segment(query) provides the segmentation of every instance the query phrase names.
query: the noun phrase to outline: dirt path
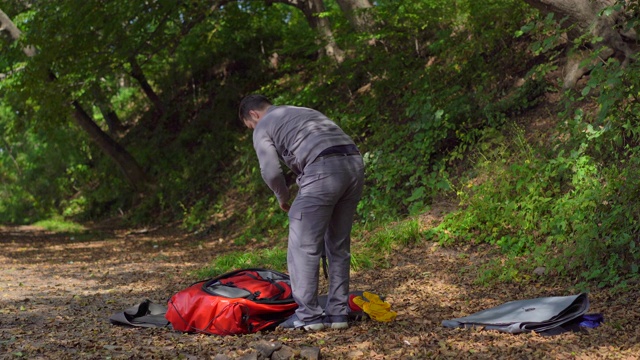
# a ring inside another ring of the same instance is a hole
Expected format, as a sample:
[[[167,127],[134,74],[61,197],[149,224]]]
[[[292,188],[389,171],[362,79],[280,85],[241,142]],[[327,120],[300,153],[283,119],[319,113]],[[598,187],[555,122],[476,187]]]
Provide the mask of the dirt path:
[[[575,294],[567,284],[539,284],[480,287],[472,282],[479,254],[472,252],[456,252],[428,244],[424,247],[402,250],[391,260],[394,266],[388,270],[369,270],[353,274],[353,288],[384,294],[399,315],[394,323],[361,322],[344,331],[325,331],[314,333],[274,331],[259,335],[229,337],[183,334],[161,329],[130,328],[110,325],[108,317],[146,299],[160,303],[195,280],[188,272],[206,265],[225,244],[216,238],[194,239],[172,231],[128,231],[103,230],[90,236],[60,236],[25,227],[21,228],[0,228],[0,359],[210,359],[221,353],[233,358],[243,355],[248,343],[260,338],[280,341],[295,347],[305,345],[318,346],[324,359],[394,359],[467,358],[490,359],[595,359],[599,358],[635,359],[640,357],[640,302],[638,285],[617,296],[608,291],[595,291],[588,295],[591,302],[590,313],[604,313],[606,324],[584,333],[569,333],[547,337],[531,334],[512,335],[480,330],[445,329],[439,324],[443,320],[462,316],[512,300],[537,297]]]

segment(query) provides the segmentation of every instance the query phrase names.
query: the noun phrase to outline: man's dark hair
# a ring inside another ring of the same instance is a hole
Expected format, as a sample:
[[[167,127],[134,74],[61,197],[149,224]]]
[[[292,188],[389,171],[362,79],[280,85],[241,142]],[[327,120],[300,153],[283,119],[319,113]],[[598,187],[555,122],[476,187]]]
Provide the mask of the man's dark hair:
[[[273,104],[271,102],[267,97],[259,94],[253,94],[245,97],[241,100],[239,108],[239,117],[241,121],[249,117],[249,112],[252,110],[261,110]]]

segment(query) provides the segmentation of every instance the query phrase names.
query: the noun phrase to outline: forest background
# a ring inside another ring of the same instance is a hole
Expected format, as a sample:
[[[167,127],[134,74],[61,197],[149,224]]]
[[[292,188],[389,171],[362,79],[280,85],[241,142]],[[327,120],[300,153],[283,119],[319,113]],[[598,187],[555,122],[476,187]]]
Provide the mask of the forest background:
[[[177,226],[208,241],[208,234],[223,232],[234,239],[230,253],[219,257],[201,275],[212,274],[247,264],[285,268],[287,217],[262,181],[248,131],[237,119],[237,105],[244,94],[263,93],[277,103],[316,108],[337,122],[358,143],[366,162],[366,186],[354,227],[353,267],[384,267],[395,248],[427,240],[447,246],[485,246],[500,254],[477,270],[479,281],[519,281],[532,277],[535,270],[575,280],[578,285],[623,288],[638,281],[638,253],[640,177],[638,104],[640,65],[636,60],[638,1],[397,0],[131,1],[72,0],[40,1],[0,0],[0,20],[3,37],[0,61],[0,224],[34,224],[53,230],[82,233],[87,225],[115,219],[126,227]],[[425,228],[419,216],[440,204],[453,204],[441,224]],[[234,251],[249,243],[270,245],[252,253]]]

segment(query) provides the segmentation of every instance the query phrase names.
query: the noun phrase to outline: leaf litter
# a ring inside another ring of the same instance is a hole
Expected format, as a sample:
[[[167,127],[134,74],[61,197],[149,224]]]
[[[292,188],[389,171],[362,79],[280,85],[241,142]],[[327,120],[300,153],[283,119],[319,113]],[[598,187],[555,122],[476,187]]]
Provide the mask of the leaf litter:
[[[256,334],[226,337],[179,333],[164,329],[133,328],[113,325],[107,320],[110,316],[146,299],[159,303],[166,302],[170,296],[194,282],[192,271],[207,266],[216,254],[228,250],[228,245],[216,236],[203,240],[170,228],[156,228],[151,231],[137,232],[104,228],[95,240],[81,240],[28,227],[0,227],[0,359],[212,359],[219,354],[238,359],[247,352],[250,344],[260,340],[279,342],[292,347],[314,346],[320,348],[322,359],[447,359],[451,358],[498,359],[640,359],[640,324],[639,284],[631,284],[623,291],[596,288],[589,293],[590,313],[603,313],[606,322],[596,329],[545,337],[534,333],[514,335],[476,329],[449,329],[441,326],[441,321],[463,316],[513,300],[575,294],[574,284],[565,279],[541,277],[517,284],[503,283],[480,285],[476,283],[478,263],[490,253],[480,248],[443,248],[427,241],[396,253],[395,266],[385,269],[367,269],[352,273],[352,289],[372,292],[384,296],[398,316],[394,322],[382,323],[369,320],[355,323],[346,331],[329,330],[312,333],[275,330]]]

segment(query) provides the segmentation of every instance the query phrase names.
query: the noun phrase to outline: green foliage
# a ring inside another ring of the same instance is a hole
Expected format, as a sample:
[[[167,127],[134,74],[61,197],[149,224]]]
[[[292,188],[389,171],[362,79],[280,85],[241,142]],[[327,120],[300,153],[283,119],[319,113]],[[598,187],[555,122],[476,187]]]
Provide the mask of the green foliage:
[[[114,136],[137,160],[155,183],[158,191],[141,197],[133,193],[112,161],[90,145],[78,146],[86,158],[68,162],[70,169],[51,168],[46,179],[75,177],[74,198],[51,190],[48,195],[60,197],[55,206],[44,204],[44,212],[60,212],[86,220],[122,214],[132,223],[161,222],[183,217],[184,227],[191,230],[207,225],[207,205],[221,201],[221,196],[231,185],[222,170],[235,161],[238,138],[238,127],[235,120],[237,100],[247,86],[270,76],[266,69],[269,54],[263,55],[264,47],[279,49],[281,36],[287,26],[300,27],[300,16],[292,13],[292,8],[253,3],[244,8],[235,3],[211,14],[210,7],[170,2],[103,7],[71,0],[55,4],[44,4],[15,18],[24,35],[24,42],[37,45],[40,56],[28,62],[26,70],[2,83],[13,104],[39,104],[10,122],[21,126],[27,120],[47,132],[67,133],[68,100],[76,96],[91,108],[96,84],[109,103],[130,130],[122,137]],[[131,54],[136,55],[148,80],[164,102],[171,104],[160,118],[149,109],[149,100],[129,75]],[[49,67],[53,67],[57,80],[41,87]],[[93,116],[106,132],[105,119],[95,106]],[[65,34],[50,41],[44,40],[50,33]],[[70,135],[84,141],[72,124]],[[16,179],[27,188],[33,188],[26,178]],[[59,152],[53,152],[62,163],[69,160]],[[18,212],[17,203],[2,202]],[[52,146],[49,140],[37,146]],[[69,41],[68,34],[73,34],[75,41]],[[70,142],[68,147],[77,146],[77,142]],[[95,19],[90,25],[84,20]]]
[[[511,146],[502,134],[490,128],[483,132],[477,145],[475,158],[476,162],[472,178],[460,182],[457,191],[462,206],[468,210],[451,215],[436,230],[439,234],[439,240],[444,243],[459,240],[475,242],[485,242],[501,246],[518,254],[529,251],[528,241],[521,236],[529,230],[537,228],[539,219],[544,216],[544,206],[554,194],[555,182],[552,174],[541,176],[536,159],[531,156],[532,152],[524,140]],[[505,162],[516,151],[520,159],[514,159],[512,164]],[[516,128],[511,132],[522,140],[522,131]],[[481,184],[475,184],[477,179],[485,179]]]
[[[526,12],[519,1],[492,2],[492,9],[477,8],[472,2],[462,2],[464,6],[445,1],[425,2],[380,2],[375,14],[384,19],[385,25],[366,38],[346,37],[340,40],[351,41],[356,50],[340,67],[328,69],[321,63],[310,64],[307,72],[290,75],[283,84],[281,80],[262,89],[279,103],[289,103],[314,107],[329,115],[354,137],[365,155],[367,182],[358,213],[361,221],[374,223],[420,212],[437,196],[450,190],[449,177],[444,157],[472,128],[500,124],[508,115],[531,106],[544,88],[533,80],[513,94],[506,94],[503,85],[494,85],[503,68],[523,67],[519,53],[507,46]],[[511,14],[500,18],[500,25],[490,32],[482,31],[483,19],[489,17],[491,12]],[[451,28],[460,23],[460,33],[452,33]],[[486,114],[486,120],[475,117],[481,110]],[[488,57],[499,60],[500,64],[485,62]],[[465,40],[470,36],[478,37],[471,43]],[[476,46],[478,51],[469,50],[469,46]],[[349,101],[343,101],[345,94],[349,95]]]
[[[236,245],[257,244],[286,237],[287,217],[262,181],[249,134],[237,121],[237,102],[246,93],[263,92],[277,103],[313,107],[327,114],[352,136],[364,154],[367,184],[357,210],[356,247],[351,261],[354,269],[384,264],[388,255],[425,237],[411,217],[425,211],[435,198],[458,196],[462,209],[425,234],[445,244],[465,242],[490,244],[507,255],[482,269],[480,282],[524,280],[529,267],[545,265],[557,273],[606,286],[638,275],[638,194],[640,128],[637,123],[640,62],[631,60],[625,68],[616,60],[598,61],[598,52],[584,61],[591,69],[585,88],[564,93],[564,107],[560,114],[549,114],[559,135],[541,146],[529,142],[523,129],[527,124],[513,125],[513,118],[535,106],[545,92],[556,91],[547,82],[558,69],[563,19],[539,17],[522,0],[461,1],[377,1],[370,13],[374,22],[368,30],[354,33],[335,2],[327,2],[327,11],[320,16],[331,20],[334,38],[346,55],[342,64],[319,54],[325,43],[297,8],[280,3],[269,5],[260,1],[231,2],[217,9],[206,3],[165,1],[142,2],[66,0],[25,5],[18,2],[5,9],[24,33],[19,43],[2,43],[0,94],[0,222],[24,224],[63,215],[65,219],[96,220],[117,214],[133,224],[178,221],[186,231],[201,232],[211,228],[228,229]],[[105,133],[109,131],[102,105],[107,105],[122,119],[123,131],[109,135],[130,153],[153,181],[154,189],[142,195],[134,193],[116,166],[74,123],[70,100],[77,100]],[[203,277],[246,266],[285,267],[284,251],[279,249],[219,257]],[[21,51],[26,44],[36,46],[39,55],[27,59]],[[637,28],[637,6],[631,5],[628,28]],[[571,45],[574,51],[591,39],[586,35]],[[582,105],[597,103],[597,113]],[[133,71],[138,62],[142,75]],[[144,81],[159,98],[154,99]]]
[[[0,130],[2,134],[0,145],[0,169],[3,179],[0,183],[0,222],[8,223],[23,224],[54,215],[57,211],[64,212],[71,202],[77,204],[82,201],[77,192],[90,175],[86,157],[91,151],[75,129],[67,129],[57,128],[44,131],[35,126],[20,124],[19,117],[11,107],[5,105],[0,112]]]
[[[486,264],[481,265],[476,271],[478,275],[475,281],[476,284],[482,285],[486,285],[498,283],[508,283],[519,282],[526,279],[528,277],[527,273],[530,273],[530,269],[526,269],[526,258],[513,256],[503,258],[490,259]]]
[[[482,154],[483,161],[477,164],[476,170],[481,172],[473,179],[485,178],[480,184],[466,183],[457,190],[465,210],[450,215],[430,234],[444,244],[461,241],[476,243],[488,243],[498,247],[513,259],[524,256],[530,259],[528,272],[541,265],[552,268],[561,275],[570,275],[578,272],[586,281],[597,280],[605,284],[617,283],[628,274],[637,274],[637,269],[630,266],[638,260],[634,234],[638,233],[636,196],[622,193],[620,189],[629,189],[636,194],[637,186],[629,181],[630,176],[637,176],[637,170],[621,169],[614,166],[598,166],[593,158],[584,153],[585,147],[566,156],[561,152],[554,158],[538,160],[530,157],[534,152],[527,148],[509,149],[503,145],[492,149],[491,154]],[[501,280],[506,280],[505,275],[514,279],[518,271],[517,267],[506,268],[518,263],[510,260],[507,264],[502,264],[500,274],[495,274]]]
[[[192,207],[188,208],[182,203],[178,204],[183,208],[183,213],[182,228],[191,231],[199,230],[203,227],[202,220],[208,218],[208,208],[209,204],[203,199],[199,199]]]
[[[637,187],[635,179],[639,175],[636,157],[638,141],[633,123],[637,109],[633,99],[637,94],[636,75],[638,69],[635,65],[623,72],[618,62],[610,60],[606,63],[595,63],[587,84],[579,93],[572,91],[566,92],[564,119],[557,131],[570,135],[551,141],[552,152],[532,148],[523,141],[521,136],[510,136],[511,140],[502,139],[497,144],[494,135],[481,140],[475,148],[477,161],[473,176],[467,183],[461,182],[458,193],[465,210],[452,215],[429,234],[444,243],[459,242],[484,242],[497,246],[509,256],[507,262],[489,266],[482,279],[517,280],[523,270],[530,272],[536,266],[543,265],[564,276],[576,276],[585,282],[580,286],[595,282],[600,286],[616,284],[627,278],[638,276],[637,225]],[[599,112],[588,113],[574,105],[590,97],[598,103]],[[524,262],[515,259],[529,258],[529,269],[523,269]]]
[[[243,220],[244,228],[244,232],[234,239],[234,243],[238,245],[243,245],[257,241],[264,242],[270,239],[286,238],[288,226],[288,217],[287,213],[281,210],[277,201],[272,194],[268,194],[264,201],[251,205],[247,208]]]

